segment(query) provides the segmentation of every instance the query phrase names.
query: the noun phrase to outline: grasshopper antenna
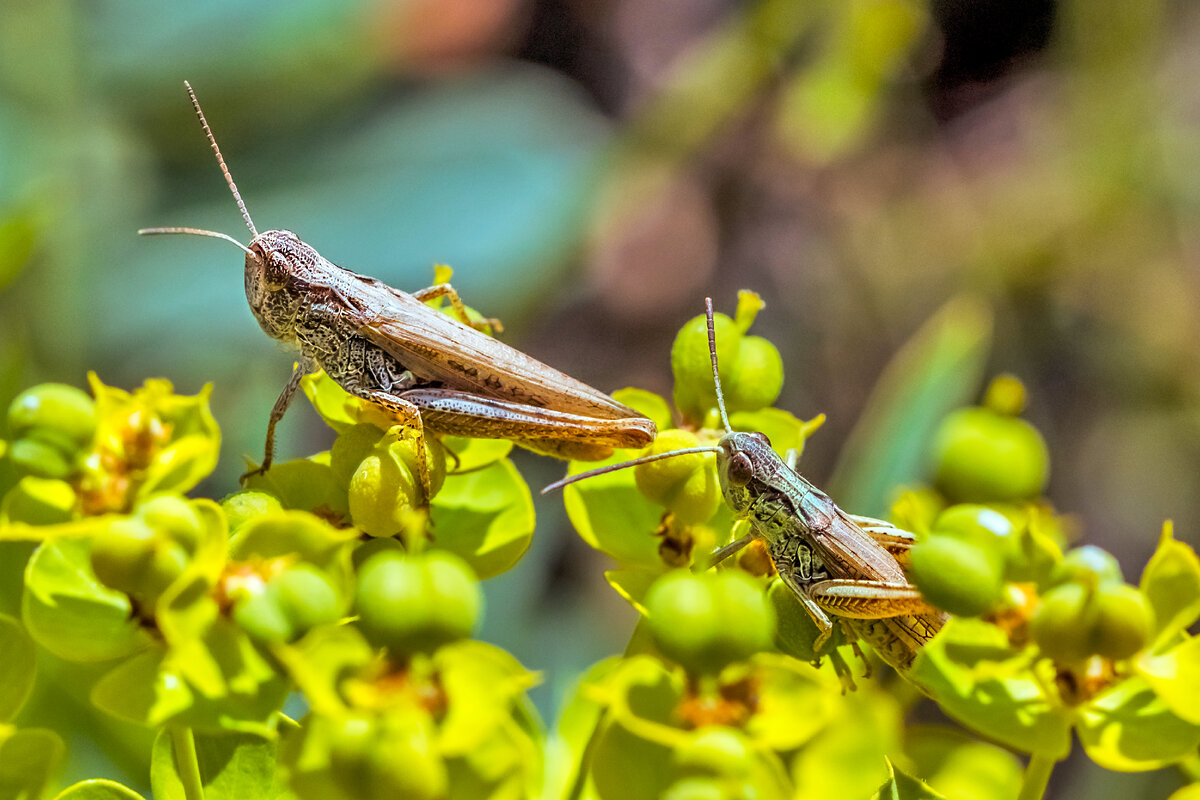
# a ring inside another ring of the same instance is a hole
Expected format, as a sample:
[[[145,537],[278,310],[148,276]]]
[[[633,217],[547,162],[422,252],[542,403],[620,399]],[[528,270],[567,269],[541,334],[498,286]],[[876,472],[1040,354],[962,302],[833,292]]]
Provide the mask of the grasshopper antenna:
[[[631,460],[594,469],[566,477],[546,486],[540,493],[544,495],[570,484],[600,475],[636,466],[682,455],[701,453],[713,453],[720,452],[720,448],[716,446],[698,446],[670,451],[641,457]]]
[[[250,249],[229,235],[214,231],[189,227],[160,227],[140,229],[136,232],[140,235],[190,234],[222,239],[230,242],[253,257],[258,258]]]
[[[719,376],[713,305],[711,297],[706,297],[705,301],[706,307],[707,330],[715,393],[722,423],[727,433],[732,431],[725,405]]]
[[[253,237],[257,237],[258,233],[255,227],[223,157],[214,136],[202,110],[194,91],[188,81],[183,82],[191,100],[192,104],[210,144],[216,156],[217,161],[247,226]]]
[[[645,456],[617,464],[597,468],[561,479],[540,490],[543,495],[582,480],[623,469],[682,455],[702,453],[717,453],[722,451],[716,446],[698,446]],[[731,430],[718,375],[718,366],[715,339],[715,329],[713,305],[711,298],[706,298],[707,329],[711,362],[718,406],[722,422],[727,432]]]

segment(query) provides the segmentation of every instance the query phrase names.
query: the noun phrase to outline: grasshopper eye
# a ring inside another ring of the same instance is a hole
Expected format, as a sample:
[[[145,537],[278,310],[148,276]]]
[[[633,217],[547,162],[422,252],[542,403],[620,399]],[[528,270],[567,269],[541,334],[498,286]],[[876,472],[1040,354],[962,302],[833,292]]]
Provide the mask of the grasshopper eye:
[[[749,457],[744,453],[738,452],[731,456],[728,463],[727,474],[729,482],[734,485],[739,487],[747,485],[753,477],[753,466]]]

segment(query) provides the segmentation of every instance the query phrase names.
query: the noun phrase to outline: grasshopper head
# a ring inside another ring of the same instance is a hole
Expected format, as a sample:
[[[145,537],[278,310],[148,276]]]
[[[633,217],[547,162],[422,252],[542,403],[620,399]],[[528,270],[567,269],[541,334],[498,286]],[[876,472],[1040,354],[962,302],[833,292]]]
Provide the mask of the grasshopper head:
[[[294,335],[295,322],[303,300],[306,277],[321,261],[320,255],[291,231],[272,230],[256,235],[250,243],[245,260],[245,292],[252,310],[265,332],[274,338],[286,339]]]
[[[722,492],[728,504],[739,514],[746,512],[764,482],[764,477],[772,473],[779,458],[772,449],[768,438],[760,432],[729,432],[718,442],[717,469]]]

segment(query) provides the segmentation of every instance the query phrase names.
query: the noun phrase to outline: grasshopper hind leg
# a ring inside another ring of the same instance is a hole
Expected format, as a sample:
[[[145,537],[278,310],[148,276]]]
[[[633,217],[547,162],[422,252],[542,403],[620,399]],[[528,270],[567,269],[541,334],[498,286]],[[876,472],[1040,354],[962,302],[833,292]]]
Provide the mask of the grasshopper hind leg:
[[[440,283],[412,293],[414,297],[422,302],[427,302],[443,296],[448,299],[454,312],[454,316],[465,325],[485,333],[490,329],[498,333],[503,331],[503,326],[499,320],[494,318],[486,318],[477,322],[471,319],[467,310],[456,290],[448,283]]]

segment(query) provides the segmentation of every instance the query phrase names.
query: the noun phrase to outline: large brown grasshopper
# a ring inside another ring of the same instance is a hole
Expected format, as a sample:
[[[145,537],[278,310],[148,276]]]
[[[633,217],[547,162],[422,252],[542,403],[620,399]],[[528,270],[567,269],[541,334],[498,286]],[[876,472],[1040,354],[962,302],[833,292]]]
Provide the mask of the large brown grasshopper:
[[[717,564],[756,539],[764,544],[782,581],[791,590],[819,629],[812,651],[821,653],[837,623],[848,629],[852,643],[861,638],[886,662],[901,672],[908,671],[923,645],[941,629],[948,616],[925,602],[903,571],[914,536],[884,521],[847,514],[775,452],[766,436],[756,432],[735,432],[730,427],[718,374],[712,299],[706,300],[710,354],[718,407],[725,432],[716,444],[657,454],[571,476],[547,487],[543,492],[614,470],[689,453],[715,453],[722,496],[738,517],[749,523],[750,533],[713,553],[711,565]]]
[[[488,324],[472,322],[456,291],[446,282],[409,294],[332,264],[292,232],[284,230],[257,232],[191,87],[185,82],[191,101],[252,238],[248,247],[223,233],[184,227],[142,229],[139,234],[185,233],[226,239],[245,251],[245,293],[255,317],[267,335],[299,346],[300,357],[289,381],[271,410],[261,471],[268,469],[273,458],[274,432],[305,374],[321,368],[348,393],[389,411],[399,422],[415,427],[419,439],[423,431],[469,437],[510,439],[532,450],[564,458],[595,460],[607,457],[614,448],[644,447],[656,438],[655,423],[596,389],[555,370],[480,331]],[[425,301],[447,297],[458,320],[431,308]],[[429,480],[424,460],[418,458],[419,477],[428,497]]]

